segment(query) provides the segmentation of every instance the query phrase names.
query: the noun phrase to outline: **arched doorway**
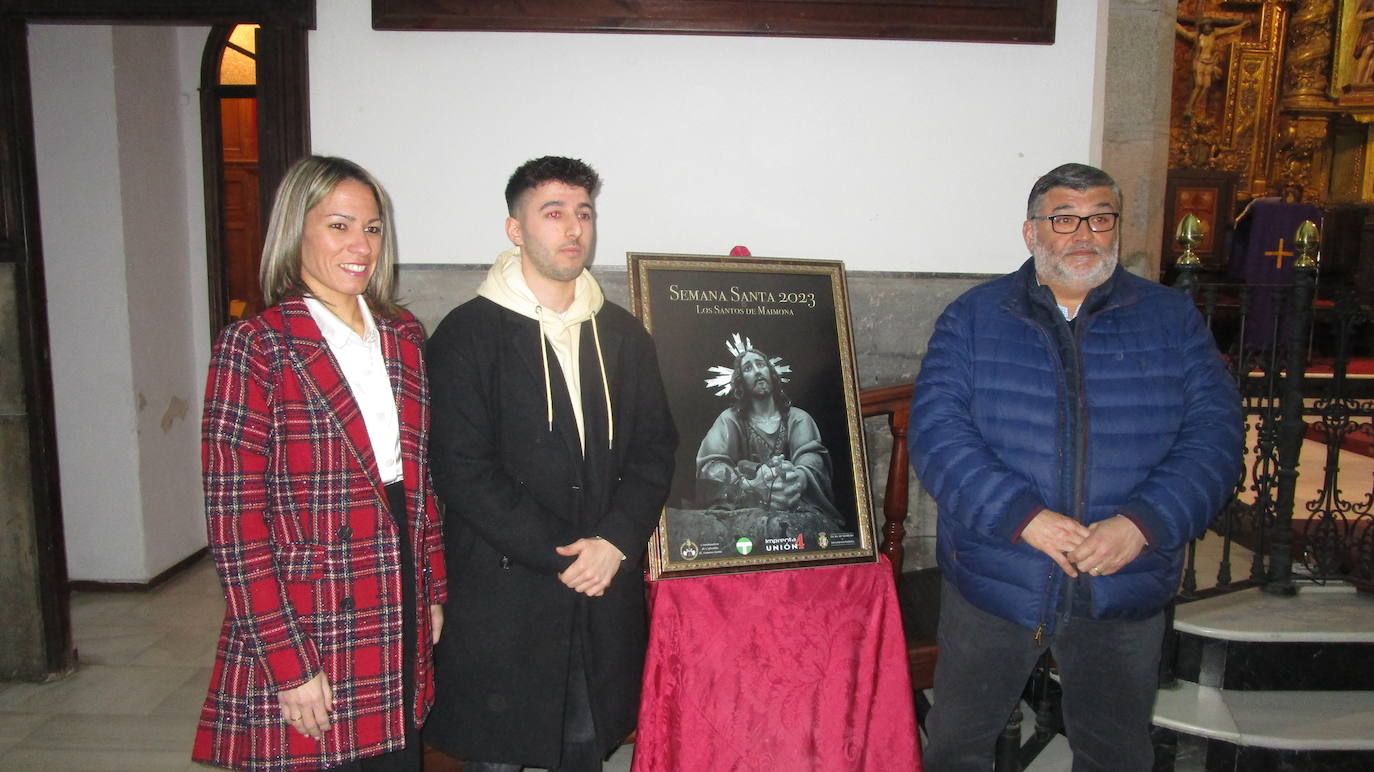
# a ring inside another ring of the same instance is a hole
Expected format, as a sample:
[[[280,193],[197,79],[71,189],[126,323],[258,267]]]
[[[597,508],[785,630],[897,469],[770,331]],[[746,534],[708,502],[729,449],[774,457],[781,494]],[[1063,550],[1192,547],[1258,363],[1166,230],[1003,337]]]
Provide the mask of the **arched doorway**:
[[[208,252],[212,335],[227,322],[253,315],[263,307],[258,275],[263,232],[259,159],[257,37],[259,26],[254,23],[214,27],[208,37],[202,64],[201,103],[206,189],[218,191],[219,197],[206,200]]]

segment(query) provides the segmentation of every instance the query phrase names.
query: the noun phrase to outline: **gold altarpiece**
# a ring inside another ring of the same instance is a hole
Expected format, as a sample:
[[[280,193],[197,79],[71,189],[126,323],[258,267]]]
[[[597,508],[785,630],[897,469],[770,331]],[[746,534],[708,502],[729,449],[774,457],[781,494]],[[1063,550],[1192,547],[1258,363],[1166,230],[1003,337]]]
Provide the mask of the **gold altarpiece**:
[[[1331,209],[1365,209],[1374,202],[1374,6],[1374,0],[1180,0],[1176,26],[1169,157],[1170,188],[1165,207],[1168,229],[1172,230],[1173,214],[1216,195],[1217,236],[1224,232],[1239,203],[1261,196],[1278,196]],[[1168,247],[1163,262],[1171,263]]]
[[[1235,196],[1241,200],[1266,195],[1285,195],[1314,203],[1374,202],[1374,164],[1369,163],[1374,147],[1368,126],[1374,121],[1374,0],[1184,0],[1180,2],[1175,47],[1169,168],[1229,172],[1235,176]]]

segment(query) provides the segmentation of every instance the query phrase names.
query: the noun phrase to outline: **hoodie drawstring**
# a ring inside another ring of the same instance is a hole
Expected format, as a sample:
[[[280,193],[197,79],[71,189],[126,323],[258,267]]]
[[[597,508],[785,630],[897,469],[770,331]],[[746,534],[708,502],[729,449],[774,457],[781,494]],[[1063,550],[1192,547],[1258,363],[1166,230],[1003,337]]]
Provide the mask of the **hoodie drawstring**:
[[[546,397],[546,416],[549,432],[552,432],[553,416],[552,393],[551,394],[550,374],[547,357],[547,346],[543,329],[542,306],[535,306],[538,336],[543,370],[543,375]]]
[[[607,372],[599,336],[599,328],[597,324],[597,316],[594,312],[590,317],[602,386],[607,418],[608,450],[614,448],[614,419]],[[546,419],[549,432],[553,431],[553,410],[550,371],[548,365],[547,344],[543,327],[542,306],[535,307],[544,383],[546,400]],[[573,352],[573,357],[578,354]]]
[[[596,312],[591,317],[595,347],[599,364],[607,415],[608,449],[613,449],[614,431],[614,422],[607,375],[599,337]]]

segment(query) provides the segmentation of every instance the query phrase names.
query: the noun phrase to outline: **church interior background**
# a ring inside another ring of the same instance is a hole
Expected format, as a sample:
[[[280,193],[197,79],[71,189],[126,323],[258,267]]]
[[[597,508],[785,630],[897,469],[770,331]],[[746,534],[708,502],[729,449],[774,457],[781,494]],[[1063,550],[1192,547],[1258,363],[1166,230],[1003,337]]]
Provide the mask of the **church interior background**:
[[[1355,287],[1366,302],[1374,291],[1374,87],[1374,0],[1181,0],[1175,30],[1168,172],[1162,241],[1161,275],[1168,282],[1173,261],[1183,251],[1173,236],[1176,225],[1187,212],[1197,215],[1208,228],[1199,250],[1203,280],[1226,281],[1246,277],[1247,261],[1282,271],[1292,266],[1292,229],[1283,243],[1249,244],[1249,254],[1239,254],[1244,240],[1235,231],[1237,218],[1252,201],[1310,205],[1293,211],[1317,212],[1323,227],[1320,279],[1323,295],[1337,287]]]

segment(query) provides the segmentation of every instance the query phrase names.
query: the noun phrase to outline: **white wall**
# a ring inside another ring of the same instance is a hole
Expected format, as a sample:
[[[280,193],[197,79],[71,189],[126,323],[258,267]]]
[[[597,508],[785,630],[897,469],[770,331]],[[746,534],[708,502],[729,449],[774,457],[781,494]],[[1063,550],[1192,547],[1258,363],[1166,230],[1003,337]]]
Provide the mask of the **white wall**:
[[[148,580],[204,544],[203,512],[198,483],[198,422],[208,329],[205,308],[204,243],[200,193],[199,129],[186,137],[187,113],[199,115],[195,92],[200,53],[177,30],[31,25],[29,40],[41,216],[68,570],[72,579],[139,582]],[[173,399],[186,402],[185,416]]]
[[[1055,46],[652,35],[374,32],[367,0],[331,0],[318,8],[319,29],[310,35],[312,128],[315,151],[349,156],[378,173],[397,201],[403,262],[486,263],[504,246],[502,188],[515,165],[547,152],[583,157],[602,172],[599,263],[621,266],[625,251],[720,253],[744,243],[758,255],[844,259],[851,269],[966,272],[1009,271],[1025,256],[1018,232],[1026,192],[1036,176],[1063,161],[1100,158],[1106,0],[1086,0],[1060,12]],[[110,27],[32,25],[29,37],[69,571],[74,579],[144,581],[204,543],[193,437],[208,349],[198,112],[195,88],[205,29],[113,32]],[[154,103],[137,104],[155,72],[167,73]]]
[[[120,192],[118,138],[113,116],[115,108],[112,36],[110,27],[31,25],[29,41],[38,178],[60,474],[69,574],[74,578],[125,578],[142,569],[144,556],[124,258],[124,229]]]
[[[181,195],[185,202],[187,268],[190,288],[190,341],[193,351],[193,372],[195,376],[196,415],[198,415],[210,355],[209,304],[203,164],[199,94],[201,60],[210,30],[206,27],[177,27],[176,32],[176,62],[180,92],[176,98],[179,106],[176,112],[180,128],[183,191]]]
[[[580,156],[601,171],[598,262],[622,266],[626,250],[722,254],[741,243],[761,256],[843,259],[851,269],[997,273],[1017,266],[1026,255],[1019,233],[1027,192],[1037,176],[1062,162],[1100,159],[1106,0],[1061,1],[1054,46],[741,37],[372,31],[367,0],[334,0],[318,8],[318,29],[309,36],[313,150],[351,157],[378,175],[396,200],[402,260],[408,263],[487,263],[504,247],[502,190],[511,171],[527,158],[550,153]]]
[[[113,29],[116,101],[129,306],[129,325],[135,397],[145,551],[141,578],[149,578],[191,554],[206,543],[199,461],[200,425],[204,368],[197,369],[195,342],[206,340],[208,323],[205,314],[196,315],[192,298],[207,298],[203,270],[198,285],[192,282],[191,265],[205,266],[203,224],[198,233],[201,249],[192,252],[188,220],[192,210],[203,223],[203,196],[187,197],[187,178],[200,179],[199,153],[187,159],[180,115],[198,115],[198,66],[187,73],[179,66],[178,31],[172,27],[119,27]],[[195,175],[188,174],[187,164],[193,160]],[[199,148],[199,127],[192,136]]]

